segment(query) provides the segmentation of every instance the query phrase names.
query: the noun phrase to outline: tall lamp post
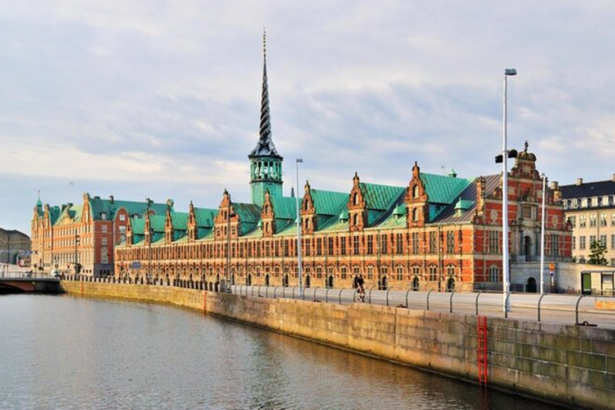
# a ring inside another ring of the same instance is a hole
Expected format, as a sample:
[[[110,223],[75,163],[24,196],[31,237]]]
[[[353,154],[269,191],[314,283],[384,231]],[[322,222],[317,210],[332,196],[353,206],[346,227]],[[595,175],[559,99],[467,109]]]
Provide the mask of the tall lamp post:
[[[503,163],[502,202],[502,248],[503,246],[502,254],[503,276],[502,280],[503,284],[503,308],[504,312],[509,312],[508,295],[510,287],[509,272],[509,257],[508,234],[508,186],[507,163],[507,158],[517,158],[517,150],[507,150],[507,80],[508,76],[514,76],[518,74],[515,68],[508,68],[504,70],[503,93],[503,147],[502,154],[496,156],[496,163]]]
[[[297,157],[296,162],[296,178],[297,188],[296,199],[297,221],[297,244],[298,266],[298,272],[299,292],[300,297],[303,295],[302,276],[302,265],[301,232],[300,205],[299,204],[299,163],[303,163],[303,160]]]
[[[148,256],[149,260],[148,265],[148,278],[147,283],[151,285],[152,275],[152,244],[154,232],[150,225],[148,232],[149,233],[148,248]]]
[[[75,231],[75,274],[79,274],[80,273],[80,269],[77,267],[79,266],[78,261],[78,247],[80,243],[80,238],[77,228]]]
[[[231,284],[230,262],[231,252],[231,217],[235,216],[231,212],[231,197],[229,192],[228,197],[227,222],[227,246],[226,257],[227,261],[226,268],[226,289],[225,289],[227,293],[232,293]]]
[[[540,267],[540,293],[543,294],[544,292],[544,261],[545,231],[546,209],[546,175],[542,172],[541,176],[543,184],[542,191],[542,207],[541,230],[541,244]]]

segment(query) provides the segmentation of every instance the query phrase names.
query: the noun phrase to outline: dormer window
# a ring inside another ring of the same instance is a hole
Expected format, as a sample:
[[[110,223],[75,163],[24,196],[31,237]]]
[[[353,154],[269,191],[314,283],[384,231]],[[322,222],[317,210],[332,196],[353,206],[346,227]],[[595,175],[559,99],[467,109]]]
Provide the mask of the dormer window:
[[[100,216],[102,220],[106,220],[107,218],[107,214],[104,212],[103,211],[100,215]]]

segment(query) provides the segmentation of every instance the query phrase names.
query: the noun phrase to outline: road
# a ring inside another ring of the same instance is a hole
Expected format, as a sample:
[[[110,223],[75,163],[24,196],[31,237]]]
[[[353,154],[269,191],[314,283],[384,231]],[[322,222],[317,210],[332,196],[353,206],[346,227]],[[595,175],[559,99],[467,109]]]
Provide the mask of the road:
[[[595,324],[600,327],[615,328],[615,310],[595,310],[594,305],[597,299],[615,301],[615,298],[557,294],[546,294],[541,298],[540,294],[514,293],[509,296],[510,309],[507,316],[511,318],[572,325],[579,323]],[[381,291],[374,289],[367,289],[366,303],[403,307],[415,309],[466,314],[478,314],[490,317],[505,317],[503,295],[499,293],[484,293],[458,292],[452,293],[397,291],[398,290]],[[354,289],[343,289],[307,288],[302,298],[297,287],[292,288],[252,286],[233,286],[233,293],[237,294],[276,298],[315,300],[328,303],[345,304],[360,303]],[[540,314],[538,307],[540,300]]]

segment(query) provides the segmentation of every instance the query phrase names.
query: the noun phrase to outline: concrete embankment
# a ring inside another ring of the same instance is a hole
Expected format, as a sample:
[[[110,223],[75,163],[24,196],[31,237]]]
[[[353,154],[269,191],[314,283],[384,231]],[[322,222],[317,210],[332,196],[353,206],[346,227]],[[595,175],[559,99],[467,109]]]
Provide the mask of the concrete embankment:
[[[470,315],[452,314],[363,304],[339,305],[298,300],[258,298],[171,287],[90,282],[62,282],[63,287],[68,293],[88,296],[120,298],[173,304],[194,309],[322,343],[376,356],[476,382],[478,378],[478,350],[477,317]],[[578,327],[499,318],[488,318],[488,381],[491,386],[578,408],[615,409],[615,403],[612,399],[615,392],[615,330],[586,327]]]

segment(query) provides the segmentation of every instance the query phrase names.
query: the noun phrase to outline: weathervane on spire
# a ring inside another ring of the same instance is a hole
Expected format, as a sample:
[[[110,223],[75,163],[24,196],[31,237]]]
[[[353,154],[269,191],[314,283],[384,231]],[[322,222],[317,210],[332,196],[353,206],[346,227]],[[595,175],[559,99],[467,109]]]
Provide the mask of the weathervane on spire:
[[[524,152],[528,153],[527,152],[529,145],[527,139],[524,144]]]

